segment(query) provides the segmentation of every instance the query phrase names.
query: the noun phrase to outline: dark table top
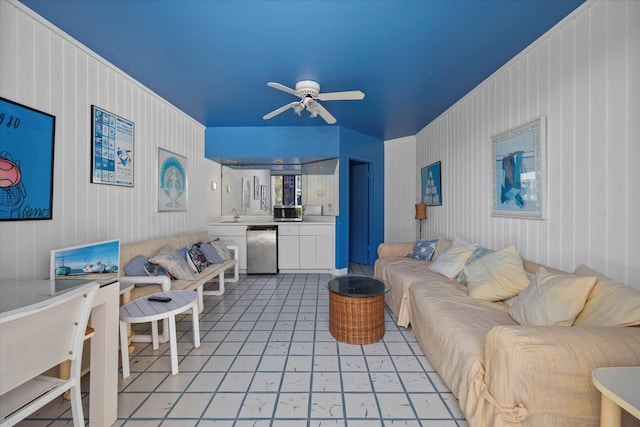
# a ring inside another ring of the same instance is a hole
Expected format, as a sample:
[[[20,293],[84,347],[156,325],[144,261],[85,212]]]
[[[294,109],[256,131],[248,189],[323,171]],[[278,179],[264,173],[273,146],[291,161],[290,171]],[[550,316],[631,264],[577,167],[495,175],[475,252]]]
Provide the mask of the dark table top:
[[[327,288],[331,291],[343,296],[356,297],[369,297],[382,295],[390,290],[390,286],[378,279],[368,276],[350,275],[336,277],[328,281]]]

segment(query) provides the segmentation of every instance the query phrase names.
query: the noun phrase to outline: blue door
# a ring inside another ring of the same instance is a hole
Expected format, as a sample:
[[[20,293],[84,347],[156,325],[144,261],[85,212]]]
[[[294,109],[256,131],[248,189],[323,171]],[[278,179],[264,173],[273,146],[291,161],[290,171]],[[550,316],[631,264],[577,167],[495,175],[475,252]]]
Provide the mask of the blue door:
[[[362,264],[369,264],[369,215],[370,183],[369,164],[355,161],[350,161],[349,184],[349,261]]]

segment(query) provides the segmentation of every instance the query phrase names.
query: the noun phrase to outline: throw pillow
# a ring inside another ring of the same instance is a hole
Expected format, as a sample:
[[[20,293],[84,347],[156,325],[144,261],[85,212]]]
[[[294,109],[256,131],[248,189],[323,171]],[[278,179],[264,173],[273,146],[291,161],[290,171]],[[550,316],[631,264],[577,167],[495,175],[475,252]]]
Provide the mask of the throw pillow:
[[[583,307],[596,281],[596,277],[586,277],[571,275],[562,275],[549,273],[546,269],[540,267],[533,278],[530,285],[522,290],[511,306],[509,312],[510,316],[521,325],[538,326],[571,326]]]
[[[419,240],[411,251],[407,256],[408,257],[427,261],[431,260],[437,246],[439,240]]]
[[[187,261],[194,271],[198,273],[202,272],[203,270],[211,264],[207,259],[203,252],[195,245],[188,247],[187,254]]]
[[[186,260],[187,260],[187,253],[189,246],[187,246],[177,249],[176,250],[176,251],[180,257]]]
[[[451,246],[452,242],[449,240],[443,238],[439,238],[434,254],[432,255],[432,259],[436,259],[445,251]]]
[[[588,298],[584,308],[576,319],[574,325],[579,326],[629,326],[640,325],[640,291],[615,281],[583,264],[579,264],[573,273],[580,276],[595,276],[597,281]]]
[[[224,262],[217,251],[211,244],[207,243],[200,243],[199,248],[211,264],[215,264]]]
[[[476,260],[488,254],[496,252],[490,249],[482,247],[477,247],[472,253],[465,263],[465,267]],[[457,283],[466,284],[467,280],[466,275],[463,269],[460,273],[456,279]]]
[[[472,298],[480,299],[488,301],[498,301],[515,296],[523,289],[529,285],[530,280],[524,268],[522,260],[517,250],[514,246],[510,246],[487,255],[470,263],[462,269],[466,277],[469,294]]]
[[[172,281],[174,278],[165,268],[158,264],[147,262],[144,266],[144,270],[146,275],[151,276],[168,276]]]
[[[185,259],[180,256],[175,249],[169,246],[164,246],[155,256],[149,259],[150,262],[161,265],[163,267],[177,279],[184,280],[194,280],[193,274]]]
[[[218,238],[210,242],[210,243],[218,253],[223,260],[228,260],[233,258],[225,243]]]
[[[148,260],[145,256],[141,255],[137,255],[128,262],[124,267],[124,271],[127,276],[146,276],[147,274],[144,267]]]
[[[455,278],[459,274],[468,258],[476,248],[476,244],[465,246],[452,244],[452,246],[445,251],[432,263],[427,267],[431,270],[439,273],[451,279]]]

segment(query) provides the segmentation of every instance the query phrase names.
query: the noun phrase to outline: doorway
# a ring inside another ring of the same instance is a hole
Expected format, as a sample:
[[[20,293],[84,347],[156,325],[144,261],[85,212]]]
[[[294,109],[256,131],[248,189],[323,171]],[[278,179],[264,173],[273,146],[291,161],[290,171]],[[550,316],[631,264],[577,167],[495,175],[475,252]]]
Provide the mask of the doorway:
[[[371,188],[370,163],[350,159],[349,167],[349,262],[364,264],[370,264],[370,224]]]

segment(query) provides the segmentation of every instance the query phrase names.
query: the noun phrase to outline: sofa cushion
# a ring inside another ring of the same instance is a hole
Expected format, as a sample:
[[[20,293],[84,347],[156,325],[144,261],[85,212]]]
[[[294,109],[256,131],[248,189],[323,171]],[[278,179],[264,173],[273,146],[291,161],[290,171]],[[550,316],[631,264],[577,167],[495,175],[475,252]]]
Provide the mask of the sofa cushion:
[[[208,260],[204,254],[196,245],[188,246],[186,257],[187,262],[194,271],[194,272],[198,273],[202,271],[211,264]]]
[[[407,256],[408,257],[427,261],[431,260],[439,241],[440,240],[421,240],[417,241],[414,247],[411,251]]]
[[[169,246],[164,246],[155,256],[149,259],[150,262],[158,264],[165,268],[169,272],[177,279],[188,280],[194,280],[193,274],[185,259],[181,257],[175,249]]]
[[[150,262],[146,262],[144,266],[144,270],[146,275],[151,276],[167,276],[173,280],[174,278],[164,267],[158,264]],[[146,284],[139,284],[140,286],[144,286]]]
[[[232,258],[232,256],[227,247],[225,243],[218,238],[210,242],[211,246],[215,249],[223,260],[228,260]]]
[[[534,276],[529,286],[522,290],[511,306],[509,312],[512,318],[521,325],[536,326],[571,326],[582,309],[596,281],[594,276],[587,277],[572,275],[559,275],[550,273],[541,266]]]
[[[441,237],[438,239],[438,243],[432,257],[433,260],[437,259],[441,254],[449,248],[452,244],[451,240],[445,239]]]
[[[148,261],[147,257],[143,255],[137,255],[128,262],[124,267],[124,271],[127,276],[145,276],[147,273],[145,269],[145,265]]]
[[[481,247],[476,247],[465,263],[465,267],[480,258],[488,254],[495,252],[495,251],[487,248]],[[466,276],[464,272],[464,267],[456,279],[457,283],[465,284],[467,283]]]
[[[211,264],[216,264],[224,262],[224,261],[216,250],[211,244],[207,243],[201,243],[199,247],[202,252]]]
[[[490,301],[498,301],[515,296],[528,285],[530,280],[523,266],[522,260],[517,250],[513,245],[497,251],[476,260],[463,268],[467,283],[467,288],[471,297]]]
[[[595,276],[597,281],[588,298],[584,308],[576,319],[574,325],[579,326],[629,326],[640,325],[640,290],[635,289],[617,282],[582,263],[576,267],[574,274],[581,276]]]
[[[466,261],[476,247],[476,244],[468,245],[456,244],[455,240],[449,249],[444,251],[428,268],[443,275],[448,278],[453,279],[458,275],[464,266]]]

